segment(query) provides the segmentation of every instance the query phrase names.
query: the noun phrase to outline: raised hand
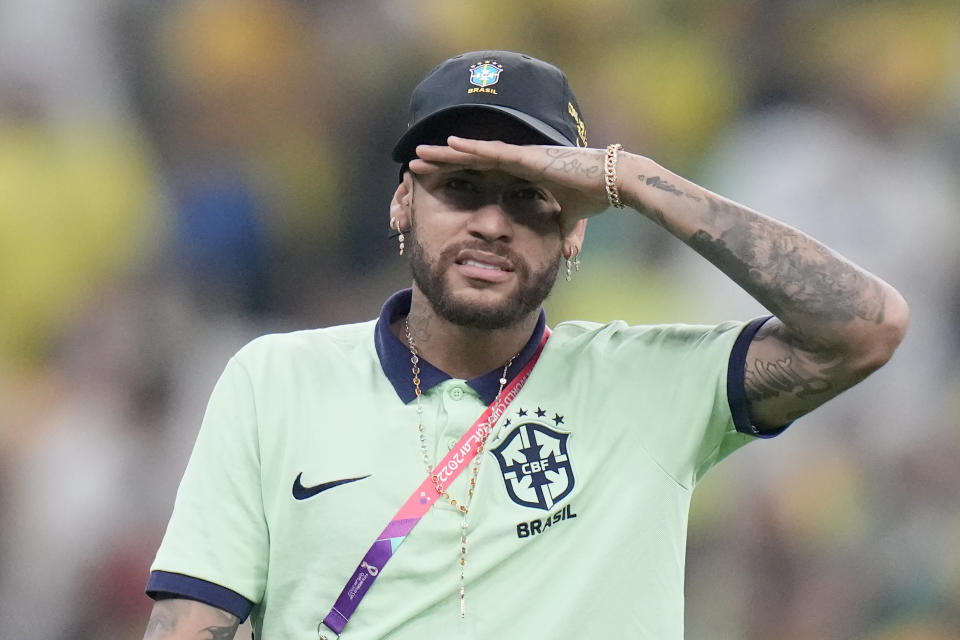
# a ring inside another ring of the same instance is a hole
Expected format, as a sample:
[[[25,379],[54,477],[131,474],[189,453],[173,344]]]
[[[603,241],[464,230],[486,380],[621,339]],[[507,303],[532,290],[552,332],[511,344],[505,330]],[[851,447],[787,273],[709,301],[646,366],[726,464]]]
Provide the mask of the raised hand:
[[[497,141],[474,140],[450,136],[447,146],[421,145],[417,147],[418,158],[410,162],[411,172],[424,175],[452,167],[476,170],[498,170],[544,186],[549,189],[561,204],[561,214],[564,229],[570,229],[580,220],[600,213],[609,207],[604,184],[603,171],[605,152],[599,149],[538,145],[519,146]]]

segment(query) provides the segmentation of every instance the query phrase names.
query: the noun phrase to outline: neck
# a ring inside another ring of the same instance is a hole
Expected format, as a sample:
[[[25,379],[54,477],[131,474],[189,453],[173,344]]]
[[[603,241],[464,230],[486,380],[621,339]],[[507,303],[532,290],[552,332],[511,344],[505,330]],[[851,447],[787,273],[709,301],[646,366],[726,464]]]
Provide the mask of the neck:
[[[404,344],[408,343],[405,330],[405,320],[409,325],[411,334],[419,355],[453,378],[468,379],[482,375],[503,366],[523,348],[529,340],[538,322],[539,310],[533,312],[510,326],[492,330],[459,326],[438,316],[418,288],[414,286],[410,312],[406,319],[400,317],[390,325],[394,333]]]

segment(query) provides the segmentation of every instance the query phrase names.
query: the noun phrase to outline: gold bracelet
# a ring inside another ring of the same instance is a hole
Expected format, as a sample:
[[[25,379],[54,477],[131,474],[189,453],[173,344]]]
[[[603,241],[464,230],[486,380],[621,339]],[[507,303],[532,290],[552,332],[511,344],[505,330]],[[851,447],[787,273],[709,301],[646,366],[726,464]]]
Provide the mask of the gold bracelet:
[[[618,152],[623,149],[622,145],[620,143],[608,145],[606,149],[604,177],[606,191],[609,203],[613,207],[620,209],[624,208],[617,184],[616,166],[618,157]]]

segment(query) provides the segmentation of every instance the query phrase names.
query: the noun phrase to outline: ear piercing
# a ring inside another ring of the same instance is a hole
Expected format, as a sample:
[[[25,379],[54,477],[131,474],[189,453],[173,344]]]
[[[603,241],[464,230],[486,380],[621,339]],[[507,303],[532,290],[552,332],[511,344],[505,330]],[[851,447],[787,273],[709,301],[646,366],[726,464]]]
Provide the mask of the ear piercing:
[[[403,256],[405,245],[405,237],[400,227],[400,223],[396,217],[392,217],[390,223],[391,229],[395,229],[399,235],[397,236],[399,243],[399,255]]]
[[[573,271],[579,272],[580,268],[579,252],[580,250],[578,246],[573,246],[571,252],[571,257],[566,259],[565,263],[566,271],[565,277],[567,282],[571,282],[573,278]]]
[[[399,222],[396,217],[392,217],[390,223],[391,229],[395,229],[398,233],[399,249],[399,255],[403,256],[405,245],[405,237],[402,231],[401,231]]]

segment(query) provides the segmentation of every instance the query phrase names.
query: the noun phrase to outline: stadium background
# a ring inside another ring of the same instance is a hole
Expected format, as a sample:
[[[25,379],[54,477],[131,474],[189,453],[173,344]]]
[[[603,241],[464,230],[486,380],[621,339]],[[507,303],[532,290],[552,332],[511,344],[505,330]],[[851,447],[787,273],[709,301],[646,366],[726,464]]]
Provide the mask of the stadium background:
[[[409,280],[388,233],[386,206],[397,179],[388,151],[403,128],[409,91],[426,69],[451,54],[479,48],[513,48],[550,60],[565,68],[579,96],[593,147],[618,141],[707,186],[806,230],[895,284],[912,304],[912,330],[889,366],[772,442],[756,443],[712,472],[696,494],[689,531],[687,638],[944,640],[960,638],[960,380],[958,365],[960,170],[960,9],[952,0],[904,2],[627,0],[333,1],[3,0],[0,8],[0,636],[13,639],[140,638],[150,606],[142,588],[210,389],[229,354],[257,334],[371,318],[385,296]],[[600,320],[711,322],[760,314],[758,306],[687,249],[647,222],[610,214],[591,222],[580,273],[571,285],[560,279],[547,311],[550,322],[577,317]]]

